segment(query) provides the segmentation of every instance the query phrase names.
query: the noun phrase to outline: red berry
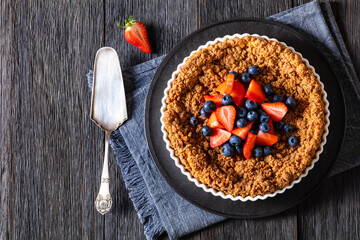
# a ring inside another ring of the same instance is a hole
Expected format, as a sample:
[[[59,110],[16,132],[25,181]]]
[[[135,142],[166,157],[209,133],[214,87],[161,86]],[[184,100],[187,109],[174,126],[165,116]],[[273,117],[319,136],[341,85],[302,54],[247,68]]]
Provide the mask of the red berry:
[[[217,109],[216,112],[216,117],[221,124],[229,131],[231,132],[233,129],[236,115],[236,111],[235,107],[231,105],[226,105],[228,106],[223,106]]]
[[[258,136],[254,134],[250,132],[249,131],[246,141],[244,145],[243,152],[243,153],[246,159],[250,159],[252,156],[253,148],[254,148],[257,137]]]
[[[216,148],[216,147],[220,146],[229,140],[231,136],[231,133],[227,131],[222,129],[214,128],[213,130],[212,128],[212,133],[210,137],[210,145],[212,148]]]
[[[281,121],[287,112],[288,110],[285,104],[281,102],[278,102],[274,103],[263,103],[261,106],[264,111],[268,114],[273,121],[277,122]]]
[[[245,97],[257,103],[261,103],[265,99],[265,95],[262,89],[262,86],[257,81],[253,80],[250,83],[246,93],[246,95]]]

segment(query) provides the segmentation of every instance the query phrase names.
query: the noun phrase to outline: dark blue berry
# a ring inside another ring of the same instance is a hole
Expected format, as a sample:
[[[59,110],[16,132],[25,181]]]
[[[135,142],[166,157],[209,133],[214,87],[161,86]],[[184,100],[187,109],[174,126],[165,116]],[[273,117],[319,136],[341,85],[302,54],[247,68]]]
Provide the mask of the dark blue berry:
[[[246,73],[243,73],[241,77],[243,82],[245,83],[249,83],[251,81],[251,77],[249,73],[245,72]]]
[[[274,94],[274,92],[271,86],[267,84],[267,86],[266,84],[263,88],[263,90],[266,96],[272,96],[270,95]]]
[[[198,124],[198,119],[195,117],[191,117],[190,121],[190,125],[191,124],[195,126]]]
[[[248,110],[254,110],[258,108],[258,104],[253,101],[249,99],[247,101],[246,99],[245,106]]]
[[[252,133],[256,135],[258,132],[255,128],[253,128],[249,131]]]
[[[284,97],[283,96],[279,94],[275,94],[273,97],[273,102],[283,102],[284,101]]]
[[[261,123],[259,128],[260,130],[261,131],[265,133],[269,132],[270,128],[269,124],[264,122],[262,123]]]
[[[205,125],[205,127],[204,125],[201,129],[202,134],[205,136],[210,136],[212,133],[212,129],[209,127]]]
[[[260,122],[265,123],[269,122],[270,118],[268,114],[266,113],[262,113],[260,116]]]
[[[260,116],[265,113],[266,115],[266,112],[259,107],[260,108],[256,109],[256,111],[258,114]]]
[[[211,114],[205,111],[204,108],[201,108],[200,113],[203,117],[208,118],[209,118]]]
[[[230,144],[234,146],[242,144],[241,143],[241,138],[237,136],[233,135],[233,137],[232,135],[229,141]]]
[[[205,111],[209,113],[213,112],[216,108],[216,104],[212,101],[206,101],[203,108],[204,108]]]
[[[285,129],[283,130],[287,133],[290,133],[292,130],[292,126],[289,124],[285,124],[283,129]]]
[[[245,118],[241,118],[236,121],[236,125],[237,127],[242,128],[246,126],[247,124],[247,120]]]
[[[274,122],[273,126],[274,124],[274,129],[278,131],[283,130],[284,124],[284,122],[282,121],[278,122]]]
[[[249,111],[247,115],[247,119],[250,121],[257,121],[258,119],[258,113],[254,111]]]
[[[234,150],[233,146],[229,143],[225,143],[222,148],[222,152],[224,156],[229,157],[230,157],[234,154]]]
[[[272,148],[269,146],[265,146],[263,150],[265,156],[271,155],[272,151]]]
[[[298,143],[299,142],[297,138],[295,136],[291,136],[290,138],[289,136],[288,142],[291,147],[295,147]]]
[[[261,71],[261,70],[258,66],[254,65],[252,66],[248,69],[248,73],[252,75],[258,75]]]
[[[222,99],[222,104],[225,105],[231,105],[233,103],[233,99],[231,95],[227,95],[227,94],[223,96]]]
[[[229,74],[233,74],[235,77],[236,80],[238,78],[238,76],[237,72],[233,71],[232,71],[230,72],[229,73]]]
[[[235,152],[238,154],[242,154],[243,150],[242,146],[238,145],[236,145],[235,148]]]
[[[253,152],[255,157],[261,157],[263,154],[263,148],[259,146],[255,146],[254,151]]]
[[[296,105],[296,100],[292,97],[288,97],[286,101],[286,105],[291,109],[295,109]]]
[[[247,110],[246,109],[241,107],[242,108],[238,108],[237,111],[237,117],[240,118],[245,118],[247,114]]]

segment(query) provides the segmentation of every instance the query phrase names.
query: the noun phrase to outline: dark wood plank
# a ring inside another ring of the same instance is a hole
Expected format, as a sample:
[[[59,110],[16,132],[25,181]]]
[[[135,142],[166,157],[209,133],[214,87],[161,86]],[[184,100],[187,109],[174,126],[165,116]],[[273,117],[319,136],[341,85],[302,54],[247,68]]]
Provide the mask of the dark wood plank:
[[[98,1],[33,1],[2,1],[6,18],[4,23],[11,28],[1,26],[2,31],[9,30],[5,40],[1,37],[1,45],[6,44],[9,51],[6,55],[8,63],[7,68],[8,74],[2,76],[2,117],[1,123],[2,135],[2,161],[7,167],[6,200],[1,199],[1,204],[6,206],[6,212],[7,226],[5,233],[10,239],[52,239],[95,238],[100,239],[103,235],[103,218],[96,214],[93,205],[97,183],[100,177],[97,173],[103,152],[103,137],[97,137],[96,131],[100,132],[95,125],[91,123],[88,116],[90,92],[86,86],[84,77],[94,58],[94,50],[103,44],[103,21],[103,3]],[[2,64],[4,59],[1,54]]]

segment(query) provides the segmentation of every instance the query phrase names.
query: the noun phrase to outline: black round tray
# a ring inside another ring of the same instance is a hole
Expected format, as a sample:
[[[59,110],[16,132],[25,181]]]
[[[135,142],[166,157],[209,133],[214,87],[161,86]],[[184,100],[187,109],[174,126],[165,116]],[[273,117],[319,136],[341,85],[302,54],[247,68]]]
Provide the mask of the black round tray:
[[[325,179],[337,157],[342,144],[345,126],[345,110],[344,101],[340,85],[326,58],[321,53],[319,48],[320,44],[309,35],[286,25],[266,20],[254,19],[239,19],[214,24],[196,31],[185,38],[172,49],[160,65],[155,74],[148,93],[145,114],[145,130],[150,151],[155,162],[162,175],[173,189],[184,198],[195,205],[210,212],[232,218],[254,218],[272,215],[293,207],[309,196]],[[291,189],[287,190],[283,193],[263,200],[240,202],[222,198],[206,192],[187,179],[182,173],[171,158],[162,137],[160,118],[161,101],[168,81],[177,67],[191,52],[207,42],[226,35],[232,35],[236,33],[244,33],[264,35],[286,43],[304,56],[315,69],[324,85],[328,96],[330,115],[330,121],[329,132],[325,146],[319,160],[309,174]]]

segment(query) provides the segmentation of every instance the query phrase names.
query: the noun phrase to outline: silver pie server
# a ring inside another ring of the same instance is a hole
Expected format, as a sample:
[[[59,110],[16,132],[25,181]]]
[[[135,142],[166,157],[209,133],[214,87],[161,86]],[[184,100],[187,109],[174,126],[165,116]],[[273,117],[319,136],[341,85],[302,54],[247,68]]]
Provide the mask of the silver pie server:
[[[95,201],[95,206],[98,212],[104,215],[106,213],[111,209],[112,204],[112,200],[109,189],[108,153],[109,141],[111,132],[117,129],[127,118],[126,100],[121,69],[117,53],[113,48],[107,47],[103,47],[97,51],[94,64],[94,69],[92,90],[90,118],[102,129],[105,131],[105,150],[103,168],[101,178],[101,183],[99,192]]]

